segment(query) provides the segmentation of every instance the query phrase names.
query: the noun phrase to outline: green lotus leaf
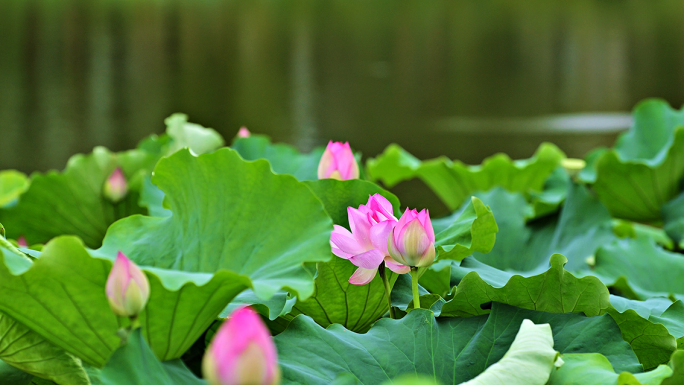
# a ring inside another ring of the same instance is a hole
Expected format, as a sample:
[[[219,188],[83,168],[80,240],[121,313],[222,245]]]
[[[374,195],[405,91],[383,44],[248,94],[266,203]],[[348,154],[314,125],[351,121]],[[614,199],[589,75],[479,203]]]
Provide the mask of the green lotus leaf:
[[[140,329],[136,329],[130,334],[127,344],[116,350],[102,369],[91,369],[89,373],[94,384],[106,385],[137,384],[172,385],[198,385],[207,384],[207,382],[198,378],[185,366],[181,360],[176,360],[164,362],[159,362],[142,336]]]
[[[661,296],[673,296],[679,299],[684,299],[684,282],[681,278],[684,273],[684,260],[680,254],[667,251],[657,246],[653,240],[649,238],[644,237],[635,239],[625,239],[613,242],[602,247],[597,251],[594,273],[610,286],[620,291],[623,295],[636,299],[644,299]]]
[[[554,342],[550,324],[535,325],[532,321],[524,319],[518,332],[509,349],[499,362],[495,363],[475,378],[462,385],[487,385],[500,382],[502,378],[506,378],[506,384],[517,385],[545,385],[558,359],[558,354],[553,348]]]
[[[680,181],[684,174],[684,153],[680,150],[684,145],[684,111],[673,110],[665,101],[654,99],[639,103],[634,110],[634,123],[630,130],[618,138],[615,148],[602,154],[596,161],[596,178],[593,188],[613,216],[638,221],[657,221],[661,219],[661,209],[664,204],[678,194]]]
[[[395,144],[388,146],[382,154],[367,161],[367,172],[371,180],[380,180],[390,188],[402,181],[418,177],[435,192],[451,211],[458,209],[466,199],[478,191],[486,191],[498,186],[514,192],[541,192],[547,179],[560,165],[561,161],[566,155],[554,145],[549,143],[543,143],[531,159],[512,161],[506,154],[497,154],[484,160],[480,166],[468,166],[459,161],[452,161],[444,157],[425,161],[419,160]],[[544,199],[551,199],[551,194]]]
[[[29,385],[33,384],[34,376],[20,370],[0,360],[0,380],[3,385]]]
[[[407,373],[426,375],[445,383],[458,383],[473,379],[488,367],[500,361],[512,343],[523,320],[528,319],[537,324],[547,323],[551,325],[555,349],[562,353],[579,352],[619,353],[608,349],[621,348],[620,354],[625,355],[629,352],[629,345],[621,340],[619,330],[608,316],[590,318],[577,314],[554,314],[521,309],[494,302],[490,315],[462,318],[435,318],[430,311],[422,309],[413,310],[400,320],[380,319],[366,334],[359,334],[346,330],[340,325],[332,325],[325,330],[308,317],[299,316],[294,319],[287,330],[275,337],[285,383],[330,384],[342,373],[349,373],[361,384],[378,384]],[[595,330],[596,335],[603,335],[601,341],[614,340],[610,345],[596,344],[592,336],[585,336],[586,330]]]
[[[91,364],[102,365],[119,342],[116,332],[120,325],[109,307],[104,291],[104,287],[111,265],[109,261],[91,258],[85,250],[81,241],[71,235],[56,238],[45,246],[40,257],[26,266],[26,257],[2,249],[2,263],[0,263],[0,290],[6,294],[0,297],[0,310],[18,322],[17,325],[24,325],[38,334],[44,339]]]
[[[672,375],[672,370],[666,365],[661,365],[649,372],[633,374],[629,372],[616,372],[608,359],[602,355],[597,353],[586,353],[576,354],[564,354],[562,357],[564,363],[559,369],[552,372],[548,385],[575,385],[577,384],[588,385],[659,385],[665,379]]]
[[[481,200],[476,197],[472,197],[469,203],[451,225],[435,235],[435,244],[438,260],[449,259],[459,261],[475,252],[484,253],[488,253],[494,247],[498,230],[497,224],[491,209],[484,204]]]
[[[614,147],[620,158],[624,160],[638,160],[650,165],[657,165],[666,157],[673,142],[673,132],[680,126],[684,126],[684,110],[673,110],[665,100],[652,98],[641,101],[635,107],[633,113],[634,121],[632,127],[618,138]]]
[[[649,317],[649,321],[662,324],[668,329],[669,333],[673,335],[677,340],[677,349],[684,349],[684,304],[680,299],[670,305],[664,312],[658,315],[654,314]]]
[[[591,276],[576,278],[562,267],[568,259],[559,254],[554,254],[551,259],[551,268],[543,274],[526,278],[518,275],[512,276],[504,286],[494,287],[485,282],[476,272],[471,272],[464,277],[456,288],[452,299],[442,306],[441,316],[469,316],[487,313],[480,306],[491,301],[496,301],[524,308],[556,313],[581,312],[588,316],[593,316],[608,313],[618,324],[625,341],[629,341],[639,360],[647,370],[667,361],[675,346],[675,339],[668,330],[662,325],[646,319],[633,310],[619,312],[610,305],[608,288],[596,277]]]
[[[7,206],[16,201],[21,194],[29,187],[29,181],[25,174],[14,170],[8,170],[4,171],[0,171],[0,208]]]
[[[665,379],[660,385],[676,385],[680,384],[684,382],[684,350],[676,350],[671,357],[670,366],[674,372],[671,377]]]
[[[661,228],[629,221],[618,219],[613,220],[613,230],[616,235],[621,238],[632,238],[645,237],[653,239],[658,244],[670,250],[674,249],[674,243],[665,230]]]
[[[194,123],[188,123],[188,116],[184,114],[176,113],[165,119],[165,123],[167,127],[166,133],[172,140],[166,148],[166,154],[171,154],[183,148],[188,148],[192,153],[197,155],[211,152],[223,146],[225,143],[221,135],[211,128],[206,128]]]
[[[318,262],[314,294],[308,299],[298,301],[293,308],[298,312],[305,314],[324,327],[334,323],[344,325],[347,329],[355,331],[365,331],[389,310],[382,280],[378,274],[368,285],[353,285],[347,282],[357,267],[347,260],[333,256],[331,262]],[[369,196],[378,193],[388,199],[395,209],[399,211],[399,201],[394,195],[370,182],[359,180],[339,181],[331,179],[304,182],[323,203],[335,224],[349,228],[347,207],[356,207],[367,203]],[[391,287],[398,276],[386,269]]]
[[[317,170],[324,148],[316,148],[312,152],[305,154],[300,153],[297,149],[289,145],[280,143],[272,144],[270,140],[267,136],[254,134],[246,138],[236,138],[231,147],[238,152],[243,159],[248,160],[266,159],[271,165],[273,172],[280,174],[289,174],[294,176],[300,180],[318,180]]]
[[[164,218],[133,216],[117,222],[110,230],[101,249],[91,253],[111,260],[119,249],[144,268],[152,287],[148,305],[140,317],[144,335],[159,359],[169,360],[180,357],[207,328],[231,300],[242,291],[250,287],[261,298],[267,299],[283,287],[304,299],[313,292],[313,276],[304,264],[330,259],[329,237],[331,222],[322,205],[309,188],[292,177],[272,174],[268,162],[245,162],[233,150],[225,149],[195,158],[185,149],[161,161],[155,170],[154,182],[165,191],[173,216]],[[19,276],[8,269],[20,256],[4,252],[5,263],[0,266],[0,285],[14,294],[0,298],[0,309],[60,347],[96,366],[102,366],[118,344],[116,334],[119,324],[109,309],[103,290],[112,261],[91,257],[76,239],[62,236],[47,244],[39,258]],[[285,217],[288,226],[281,226]]]
[[[0,314],[0,354],[0,359],[9,364],[31,375],[50,380],[58,384],[70,385],[91,384],[80,359],[66,352],[47,341],[38,334],[5,314]],[[1,376],[2,384],[6,383]]]
[[[663,229],[670,238],[677,244],[680,249],[684,248],[684,193],[679,195],[662,206],[662,215],[664,223]]]
[[[30,187],[21,197],[17,205],[0,211],[0,217],[6,228],[8,237],[16,239],[23,235],[30,244],[44,243],[59,235],[77,235],[90,247],[99,247],[107,229],[114,221],[132,214],[146,212],[138,205],[139,189],[142,175],[151,171],[158,157],[145,151],[135,150],[119,153],[113,153],[102,147],[96,147],[92,154],[72,157],[63,173],[52,171],[45,174],[36,173],[32,175]],[[115,204],[105,198],[102,192],[105,181],[116,167],[121,167],[129,182],[129,193],[124,200]]]
[[[568,260],[566,269],[574,272],[587,271],[588,267],[587,261],[600,246],[617,239],[612,230],[612,219],[604,207],[585,187],[578,185],[570,185],[566,202],[558,216],[553,216],[529,223],[525,222],[531,211],[522,194],[507,192],[499,188],[476,194],[491,207],[499,228],[496,243],[492,251],[486,254],[475,252],[473,258],[496,269],[528,276],[546,271],[548,258],[555,253],[563,254]],[[463,276],[477,263],[466,258],[459,267],[452,268],[452,274]]]

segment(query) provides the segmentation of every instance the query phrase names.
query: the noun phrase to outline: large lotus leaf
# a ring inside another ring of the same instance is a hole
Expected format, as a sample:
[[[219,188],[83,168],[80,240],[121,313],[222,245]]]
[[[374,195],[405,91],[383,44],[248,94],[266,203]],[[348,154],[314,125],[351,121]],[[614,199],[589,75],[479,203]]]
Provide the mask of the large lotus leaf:
[[[92,253],[112,259],[120,249],[145,268],[151,287],[150,302],[140,317],[145,336],[158,357],[166,360],[180,357],[204,331],[227,304],[240,292],[250,286],[259,297],[266,299],[283,287],[304,298],[313,292],[313,276],[303,264],[330,259],[329,238],[331,222],[322,205],[309,188],[291,177],[272,174],[266,161],[244,162],[233,150],[225,149],[195,158],[184,149],[160,162],[155,172],[155,181],[165,191],[173,216],[166,218],[134,216],[118,222],[111,228],[102,249]],[[0,283],[15,295],[0,298],[0,309],[37,332],[50,341],[96,366],[102,366],[117,344],[116,331],[119,325],[109,308],[103,292],[111,261],[91,258],[74,238],[58,238],[46,246],[41,256],[21,275],[15,276],[2,264]],[[288,226],[281,226],[286,218]]]
[[[596,178],[593,188],[613,216],[638,221],[656,221],[661,219],[661,209],[664,203],[675,197],[679,191],[679,183],[684,174],[684,122],[684,111],[674,111],[666,102],[659,100],[647,100],[636,107],[634,113],[635,121],[631,129],[619,138],[614,149],[603,153],[596,162]]]
[[[382,280],[378,274],[368,285],[353,285],[347,282],[357,267],[347,260],[335,257],[331,261],[318,263],[314,294],[308,299],[295,303],[295,310],[311,317],[318,323],[324,327],[334,323],[341,324],[352,331],[364,331],[389,310]],[[397,212],[399,208],[399,201],[394,195],[370,182],[358,180],[342,181],[328,179],[315,181],[305,182],[323,203],[326,210],[332,218],[334,223],[349,229],[347,206],[356,207],[367,202],[369,195],[379,193],[391,202]],[[397,275],[386,269],[390,282],[390,286],[394,285]]]
[[[639,238],[635,239],[625,239],[613,242],[602,247],[596,252],[596,264],[593,272],[605,282],[627,296],[636,299],[645,299],[660,296],[673,296],[680,299],[684,299],[684,282],[682,278],[684,274],[684,258],[678,253],[668,252],[657,246],[653,240],[648,238]]]
[[[504,356],[525,318],[537,324],[547,323],[551,325],[554,338],[554,348],[560,352],[592,352],[607,353],[602,346],[592,342],[592,336],[585,337],[584,332],[589,329],[603,330],[606,339],[621,340],[619,332],[609,317],[587,318],[578,314],[555,314],[526,310],[495,303],[490,315],[462,318],[434,318],[432,312],[421,309],[412,311],[401,320],[381,319],[366,334],[356,334],[336,324],[324,329],[307,317],[299,316],[294,319],[286,331],[275,337],[285,383],[329,384],[341,373],[350,373],[360,384],[378,384],[406,373],[414,373],[428,375],[444,383],[458,383],[472,379]],[[629,345],[621,342],[621,348],[629,352]]]
[[[138,205],[140,174],[150,172],[157,160],[157,156],[146,151],[134,150],[121,153],[113,153],[102,147],[96,147],[92,154],[72,157],[63,173],[52,171],[45,174],[32,174],[30,188],[20,196],[18,205],[0,211],[0,217],[7,230],[7,236],[16,239],[23,235],[30,244],[44,243],[57,236],[67,234],[79,236],[90,247],[99,247],[107,229],[114,221],[132,214],[146,212]],[[121,167],[126,177],[131,181],[129,193],[125,199],[115,204],[105,198],[102,193],[105,181],[116,167]]]
[[[523,308],[556,313],[575,312],[581,312],[588,316],[594,316],[605,313],[610,306],[608,289],[598,278],[590,276],[577,279],[563,268],[567,260],[562,254],[553,254],[550,263],[551,267],[544,273],[526,278],[516,274],[502,287],[496,288],[487,283],[475,272],[468,273],[460,282],[456,288],[452,299],[445,304],[442,309],[442,316],[471,316],[487,313],[479,306],[490,301],[501,302]]]
[[[5,171],[0,171],[0,208],[4,207],[14,202],[29,186],[29,181],[25,174],[14,170],[7,170]]]
[[[187,314],[197,314],[197,309],[204,309],[202,320],[198,324],[188,321],[186,326],[180,328],[182,339],[163,350],[159,350],[160,341],[148,336],[152,349],[163,359],[177,358],[211,322],[234,296],[250,284],[257,297],[267,300],[283,287],[303,299],[311,296],[314,288],[312,274],[304,264],[329,260],[331,256],[329,242],[331,221],[320,201],[307,186],[288,175],[273,175],[267,161],[246,162],[232,149],[221,149],[212,154],[193,157],[186,149],[160,161],[154,172],[153,180],[166,194],[165,201],[173,213],[171,217],[158,218],[135,216],[117,222],[110,230],[98,255],[112,257],[119,249],[140,265],[154,267],[148,270],[160,275],[165,287],[178,287],[183,283],[190,283],[192,274],[211,277],[212,272],[226,270],[243,278],[220,288],[225,292],[229,286],[238,291],[218,302],[203,289],[196,288],[213,301],[211,307],[201,307],[205,303],[185,297],[186,309],[180,309],[175,303],[181,292],[160,300],[166,301],[169,309],[178,309],[177,319],[187,320]],[[167,329],[154,312],[149,310],[159,328]],[[185,339],[186,327],[191,327],[192,335]],[[147,328],[144,333],[157,334]]]
[[[628,372],[616,372],[608,359],[599,353],[588,353],[576,354],[566,354],[562,356],[564,363],[559,369],[552,372],[548,385],[651,385],[657,385],[661,384],[663,380],[671,376],[673,371],[666,365],[661,365],[649,372],[632,374]]]
[[[678,350],[671,356],[670,367],[672,368],[673,372],[672,376],[664,380],[660,385],[678,385],[684,383],[684,350]]]
[[[274,172],[280,174],[289,174],[294,176],[300,180],[314,180],[318,179],[317,170],[324,148],[317,148],[307,154],[302,154],[295,148],[286,144],[272,144],[268,137],[263,135],[252,135],[246,138],[236,138],[231,147],[237,151],[245,160],[265,159],[269,161]]]
[[[650,322],[663,324],[668,330],[677,340],[677,345],[678,349],[684,349],[684,304],[680,299],[670,305],[663,313],[658,315],[654,314],[649,317]]]
[[[644,301],[632,300],[616,295],[611,295],[610,300],[611,306],[620,312],[623,312],[628,309],[635,310],[641,317],[646,318],[650,317],[652,315],[658,316],[664,313],[673,303],[669,298],[661,297],[655,297]]]
[[[569,188],[566,202],[558,217],[549,217],[526,224],[526,219],[530,214],[530,209],[521,193],[509,193],[499,188],[476,194],[491,207],[499,228],[496,243],[492,251],[486,254],[475,252],[472,258],[497,269],[529,276],[540,273],[548,268],[547,260],[553,253],[561,253],[568,258],[567,270],[575,272],[588,270],[587,258],[592,256],[597,248],[617,238],[612,230],[612,221],[610,215],[597,199],[583,186],[573,184]],[[452,268],[452,275],[462,276],[472,269],[471,265],[479,265],[466,258],[459,267]]]
[[[165,123],[167,127],[166,133],[172,140],[166,149],[166,153],[170,154],[184,148],[189,148],[192,153],[197,154],[202,154],[211,152],[223,146],[225,143],[221,135],[211,128],[206,128],[194,123],[189,123],[187,114],[176,113],[165,119]]]
[[[34,376],[20,370],[0,360],[0,382],[4,385],[29,385],[33,384]]]
[[[577,278],[563,269],[566,258],[557,253],[551,257],[551,267],[546,273],[526,278],[518,275],[512,276],[504,287],[493,287],[486,282],[475,272],[468,273],[457,286],[452,299],[442,306],[441,316],[466,316],[486,313],[487,309],[482,309],[481,305],[492,301],[496,301],[524,308],[550,312],[581,312],[589,316],[609,313],[617,323],[625,341],[629,341],[640,362],[648,369],[652,368],[666,361],[675,347],[675,339],[664,326],[645,319],[633,310],[627,310],[621,313],[610,306],[608,290],[598,278],[590,276]]]
[[[437,260],[449,259],[459,261],[475,252],[484,253],[488,253],[494,247],[498,230],[497,224],[491,209],[484,204],[481,200],[476,197],[472,197],[469,203],[452,224],[435,236],[435,245],[437,252]]]
[[[102,365],[118,344],[119,340],[115,334],[120,325],[110,309],[104,293],[105,282],[112,262],[92,258],[88,255],[80,241],[74,237],[58,237],[45,246],[40,258],[26,266],[21,256],[7,251],[2,252],[3,263],[0,263],[0,289],[4,294],[0,299],[0,310],[38,334],[50,342],[92,364]]]
[[[139,328],[130,334],[127,344],[116,350],[107,363],[102,369],[91,369],[89,373],[94,384],[101,385],[118,385],[122,384],[141,385],[207,385],[206,381],[197,378],[180,360],[168,361],[163,363],[158,361],[142,336]]]
[[[75,357],[47,341],[38,334],[5,314],[0,314],[0,357],[3,361],[32,375],[51,380],[58,384],[71,385],[90,384],[86,373],[79,358]],[[7,383],[0,377],[1,383]]]
[[[545,273],[527,278],[517,275],[513,276],[505,286],[497,288],[489,285],[475,272],[468,273],[456,288],[452,299],[442,306],[441,316],[470,316],[484,314],[489,311],[480,305],[493,301],[500,302],[523,308],[554,313],[581,312],[588,316],[596,316],[604,313],[610,308],[609,293],[606,287],[595,277],[577,278],[563,269],[566,258],[559,254],[551,256],[551,268]],[[628,357],[616,357],[610,360],[616,363],[629,362],[634,356],[630,350]],[[598,334],[595,338],[595,344],[602,339]],[[634,367],[625,367],[624,370],[635,371]]]
[[[518,332],[509,349],[500,361],[492,365],[475,378],[462,385],[542,385],[546,384],[558,358],[558,353],[553,349],[554,342],[550,324],[536,325],[526,318],[522,323]]]
[[[254,291],[261,298],[268,299],[279,289],[286,287],[305,299],[314,289],[310,271],[303,265],[307,262],[326,261],[330,259],[329,235],[332,228],[330,219],[320,202],[307,186],[288,175],[273,175],[267,161],[246,162],[233,150],[226,148],[194,158],[187,150],[182,150],[160,161],[155,169],[152,181],[165,193],[165,200],[173,214],[170,218],[133,216],[120,221],[112,226],[97,254],[111,257],[119,250],[141,265],[182,272],[212,273],[225,269],[251,278]]]
[[[543,143],[531,159],[512,161],[506,154],[497,154],[484,160],[480,166],[468,166],[459,161],[452,161],[443,157],[422,162],[395,144],[390,145],[380,156],[367,162],[368,176],[373,180],[380,180],[390,188],[402,181],[418,177],[430,187],[451,210],[459,208],[467,198],[477,191],[486,191],[498,185],[512,192],[541,192],[546,180],[559,165],[566,155],[553,144]]]
[[[678,110],[672,109],[666,101],[659,99],[646,99],[635,106],[633,113],[634,120],[632,127],[618,138],[615,145],[615,149],[621,159],[642,161],[651,165],[656,165],[664,158],[673,141],[673,133],[677,127],[684,126],[684,109]]]
[[[662,206],[662,215],[664,223],[663,229],[672,240],[677,244],[680,249],[684,248],[684,193],[682,193]]]

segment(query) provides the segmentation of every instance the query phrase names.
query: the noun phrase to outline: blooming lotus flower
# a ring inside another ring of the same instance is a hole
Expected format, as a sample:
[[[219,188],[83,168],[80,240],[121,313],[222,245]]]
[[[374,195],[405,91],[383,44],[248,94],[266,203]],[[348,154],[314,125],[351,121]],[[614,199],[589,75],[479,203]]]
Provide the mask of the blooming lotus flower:
[[[121,252],[119,252],[108,277],[106,285],[106,294],[111,308],[116,315],[124,317],[136,317],[144,308],[149,298],[150,290],[147,278],[137,265],[131,261]]]
[[[126,179],[120,167],[117,167],[107,179],[104,186],[104,196],[114,203],[118,203],[127,195],[128,191],[128,184]]]
[[[202,369],[204,377],[211,385],[274,385],[280,383],[280,372],[277,362],[277,351],[270,333],[259,316],[249,307],[243,307],[234,311],[231,317],[222,324],[205,353],[202,363]]]
[[[390,258],[387,247],[389,234],[397,223],[397,219],[392,213],[392,206],[390,202],[379,194],[370,196],[367,205],[360,205],[358,209],[351,207],[347,208],[351,232],[342,226],[335,225],[330,240],[332,251],[336,256],[349,260],[358,268],[348,281],[355,285],[363,285],[371,282],[378,270],[379,265],[384,261],[388,268],[397,273],[402,274],[409,272],[409,267],[397,263]]]
[[[428,211],[424,209],[420,213],[415,210],[409,210],[408,207],[390,234],[388,242],[388,250],[393,260],[398,263],[413,267],[422,267],[429,266],[434,262],[435,256],[435,246],[434,248],[435,237]]]
[[[237,137],[242,138],[246,138],[251,136],[251,134],[249,130],[245,127],[241,127],[238,132],[237,135]]]
[[[318,167],[318,178],[323,179],[328,178],[340,180],[358,179],[359,175],[359,168],[349,145],[347,142],[343,143],[330,141],[326,149],[323,154]]]

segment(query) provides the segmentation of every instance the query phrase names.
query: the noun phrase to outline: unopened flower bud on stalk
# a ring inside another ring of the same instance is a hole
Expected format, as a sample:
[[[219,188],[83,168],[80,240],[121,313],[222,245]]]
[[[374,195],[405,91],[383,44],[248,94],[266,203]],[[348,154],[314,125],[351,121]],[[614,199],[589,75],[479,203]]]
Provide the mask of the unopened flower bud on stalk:
[[[103,192],[105,197],[114,203],[117,203],[124,199],[128,192],[128,184],[123,172],[120,167],[117,167],[107,179],[105,183]]]
[[[245,127],[241,127],[238,132],[237,135],[237,137],[242,138],[247,138],[251,136],[251,132]]]
[[[359,168],[348,142],[343,143],[330,141],[327,146],[323,154],[318,167],[318,179],[324,179],[328,178],[342,180],[359,179]]]
[[[390,234],[388,241],[388,250],[391,257],[398,263],[412,267],[425,267],[429,266],[434,262],[435,256],[435,237],[428,210],[419,211],[407,209]]]
[[[116,315],[123,317],[137,317],[139,313],[143,310],[149,298],[150,292],[149,283],[145,275],[136,264],[131,261],[121,252],[119,252],[108,277],[106,285],[106,294],[111,308]]]
[[[204,378],[211,385],[276,385],[280,383],[280,372],[277,361],[277,351],[270,333],[259,316],[249,307],[242,307],[233,312],[230,318],[221,325],[205,353],[202,364],[202,370]]]

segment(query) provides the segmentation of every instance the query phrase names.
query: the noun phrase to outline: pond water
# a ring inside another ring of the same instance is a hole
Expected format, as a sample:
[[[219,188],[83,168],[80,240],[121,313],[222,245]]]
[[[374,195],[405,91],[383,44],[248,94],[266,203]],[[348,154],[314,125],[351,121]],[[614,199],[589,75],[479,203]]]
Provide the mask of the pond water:
[[[0,2],[0,169],[17,168],[26,171],[62,168],[69,156],[101,144],[115,150],[130,148],[147,134],[163,132],[163,119],[174,112],[186,112],[193,121],[219,130],[228,140],[243,126],[306,150],[331,140],[348,140],[368,157],[379,153],[389,142],[397,142],[422,159],[443,154],[472,163],[501,150],[515,157],[529,157],[541,141],[551,140],[572,156],[581,156],[592,147],[611,144],[618,132],[630,125],[627,113],[641,98],[658,96],[679,107],[684,101],[684,12],[680,1],[577,1],[569,2],[491,0],[429,1],[361,0],[302,1],[256,0],[243,1],[193,0],[4,0]]]

